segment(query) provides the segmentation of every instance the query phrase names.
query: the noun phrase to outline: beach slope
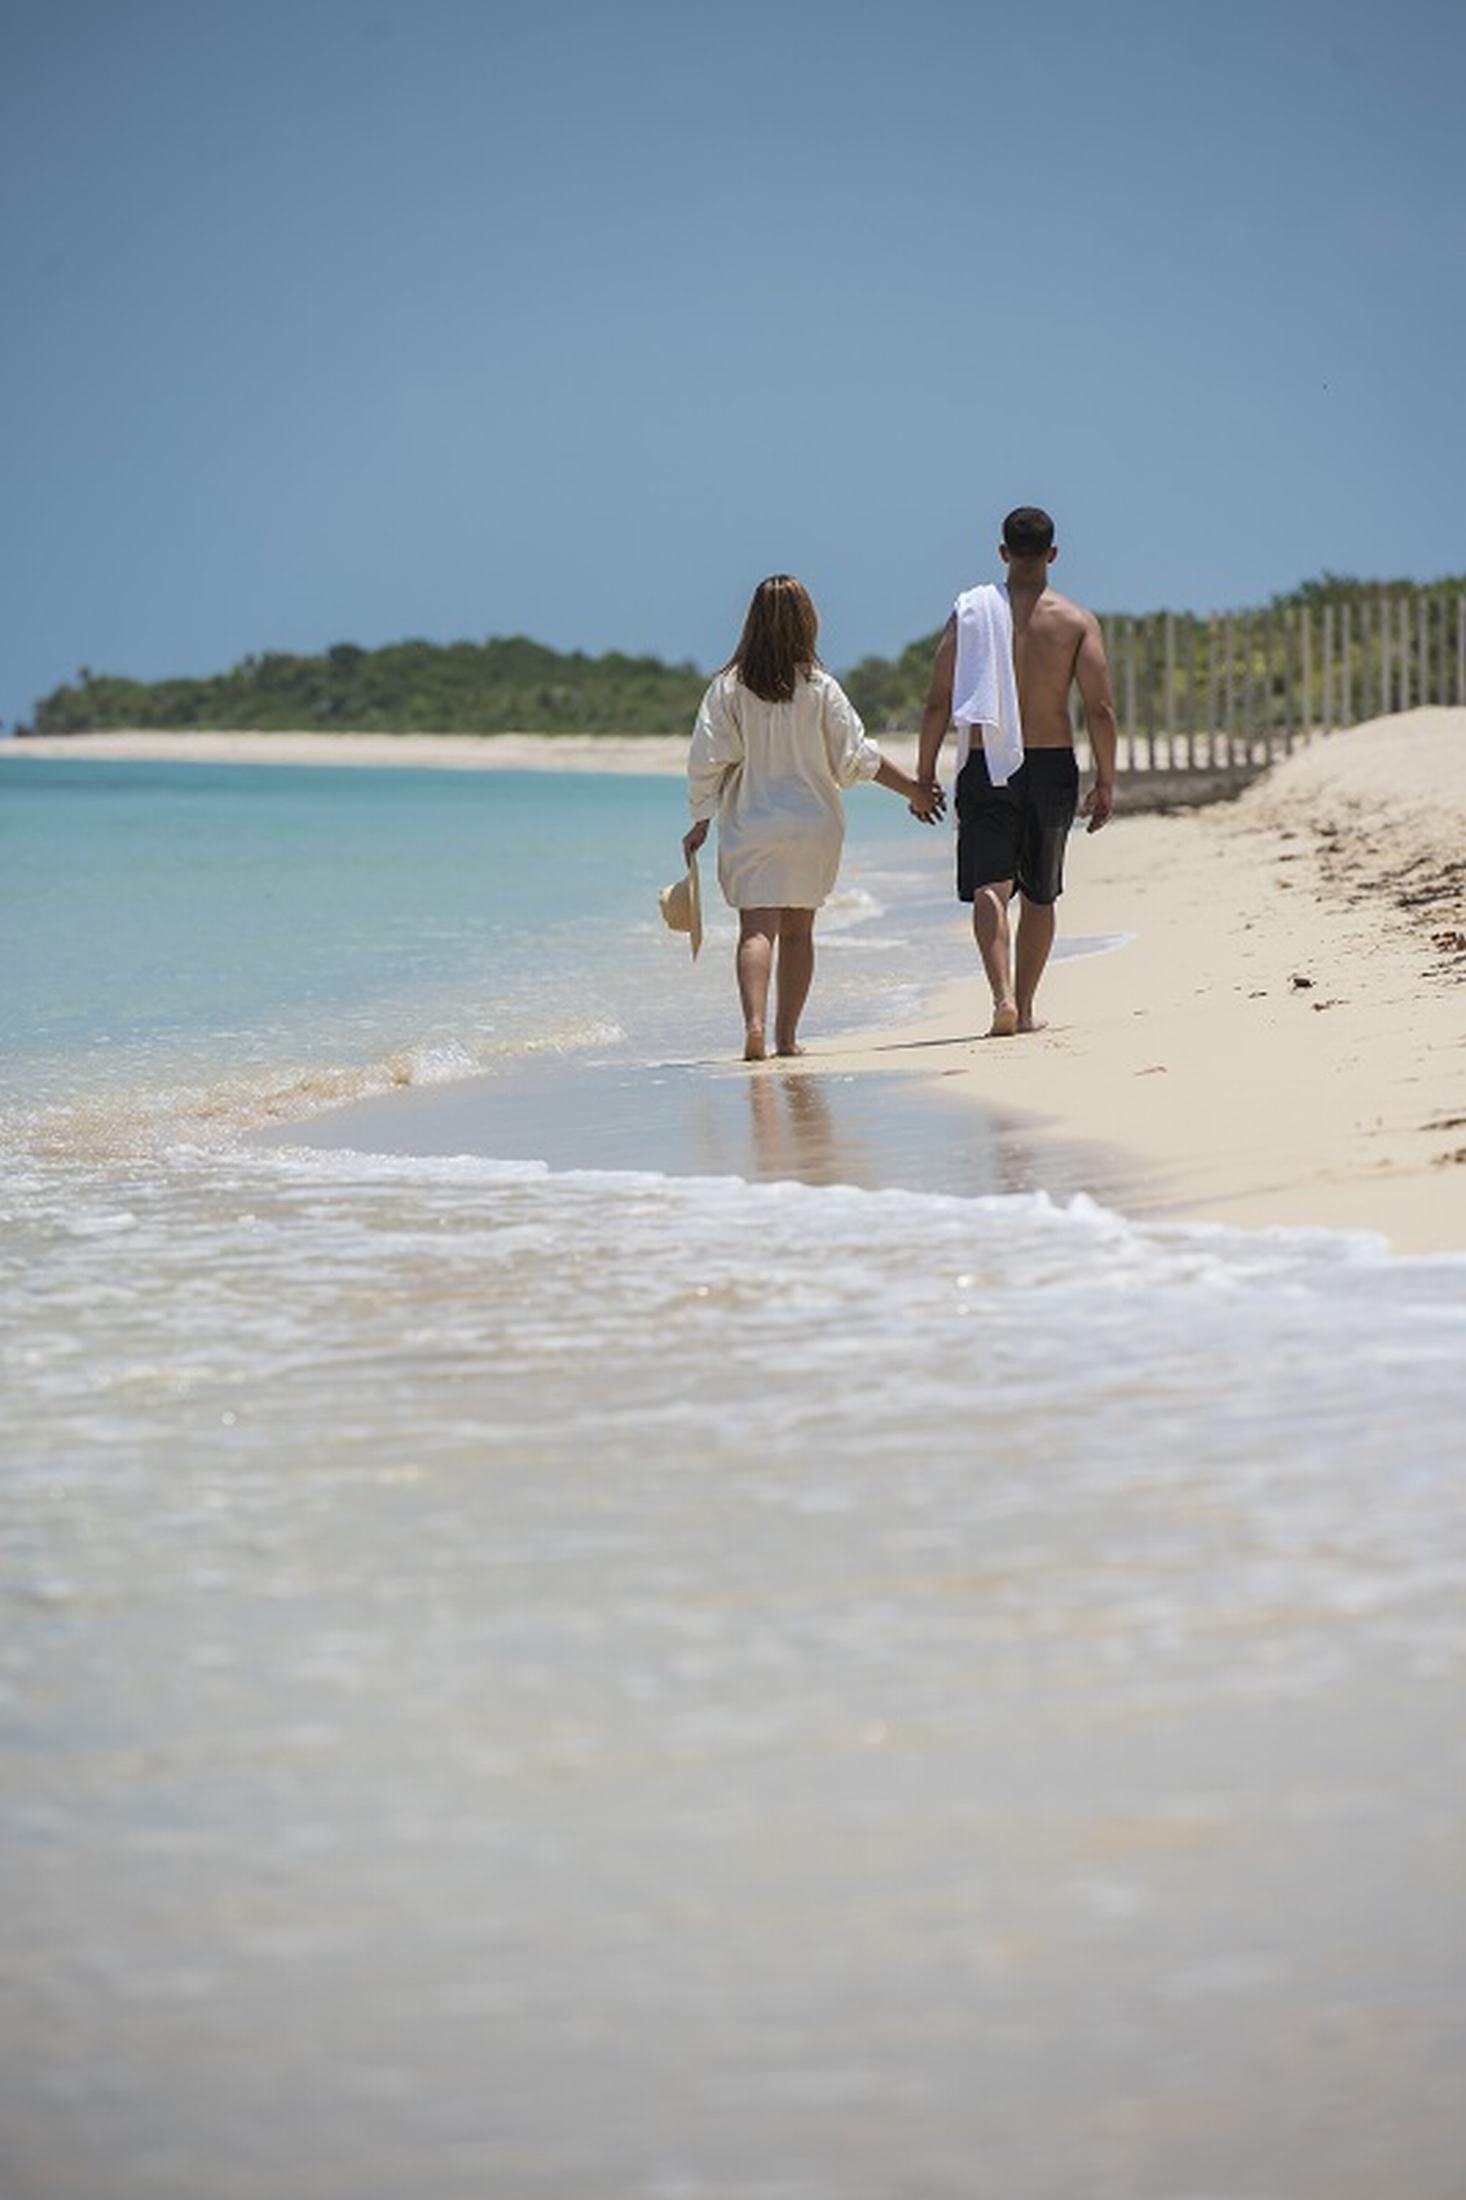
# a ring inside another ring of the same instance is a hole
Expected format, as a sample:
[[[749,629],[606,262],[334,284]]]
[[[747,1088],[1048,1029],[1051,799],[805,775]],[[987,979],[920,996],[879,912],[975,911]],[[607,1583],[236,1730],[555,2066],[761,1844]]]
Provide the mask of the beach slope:
[[[1466,1249],[1466,709],[1425,709],[1374,722],[1310,743],[1229,803],[1172,815],[1120,816],[1100,834],[1072,839],[1060,928],[1064,936],[1126,935],[1116,951],[1053,963],[1040,1001],[1046,1029],[1006,1042],[981,1038],[988,1010],[979,974],[945,989],[925,1023],[908,1030],[814,1044],[800,1067],[912,1071],[942,1080],[944,1093],[1033,1117],[1066,1138],[1102,1141],[1127,1156],[1124,1207],[1142,1218],[1200,1218],[1241,1225],[1309,1225],[1378,1231],[1399,1251]]]

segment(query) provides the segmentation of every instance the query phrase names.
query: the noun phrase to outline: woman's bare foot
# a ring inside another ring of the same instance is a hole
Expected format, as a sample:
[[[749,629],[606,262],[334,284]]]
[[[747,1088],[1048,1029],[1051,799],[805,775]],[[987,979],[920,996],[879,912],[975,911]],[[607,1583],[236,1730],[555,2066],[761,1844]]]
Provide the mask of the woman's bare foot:
[[[776,1036],[775,1052],[777,1057],[784,1058],[802,1056],[805,1051],[804,1046],[791,1037],[786,1041]]]
[[[747,1062],[761,1062],[768,1058],[762,1026],[750,1025],[747,1029],[743,1060]]]
[[[1001,1003],[995,1005],[992,1022],[988,1036],[993,1037],[1005,1037],[1015,1035],[1020,1027],[1017,1007],[1012,1003]]]
[[[1047,1028],[1046,1021],[1036,1018],[1031,1011],[1027,1012],[1019,1011],[1017,1029],[1018,1033],[1035,1033]]]

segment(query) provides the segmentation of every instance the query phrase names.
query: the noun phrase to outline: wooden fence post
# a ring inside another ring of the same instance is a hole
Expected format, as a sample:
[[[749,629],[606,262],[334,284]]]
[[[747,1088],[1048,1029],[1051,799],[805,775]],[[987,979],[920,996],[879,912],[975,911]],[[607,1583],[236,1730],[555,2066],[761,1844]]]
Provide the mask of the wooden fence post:
[[[1187,769],[1194,768],[1196,761],[1196,680],[1197,658],[1197,623],[1194,616],[1188,616],[1185,632],[1183,672],[1184,686],[1183,732],[1185,765]]]
[[[1338,725],[1347,726],[1356,722],[1352,714],[1353,698],[1352,607],[1348,599],[1343,599],[1339,606],[1340,650],[1339,694]]]
[[[1263,759],[1268,763],[1272,760],[1277,708],[1276,687],[1280,654],[1281,622],[1276,612],[1270,609],[1261,618],[1262,643],[1261,656],[1261,713],[1264,736]]]
[[[1399,711],[1409,708],[1411,695],[1412,647],[1412,626],[1409,597],[1397,599],[1394,609],[1397,633],[1395,643],[1396,673],[1394,710]]]
[[[1242,613],[1239,622],[1242,648],[1240,713],[1242,721],[1243,747],[1243,761],[1248,764],[1253,762],[1257,714],[1253,622],[1252,614]]]
[[[1431,622],[1430,618],[1431,598],[1422,591],[1417,604],[1417,669],[1418,703],[1422,708],[1431,702]]]
[[[1297,608],[1291,607],[1284,612],[1283,627],[1283,664],[1284,686],[1283,708],[1285,749],[1289,751],[1294,747],[1297,698],[1298,642],[1299,613]]]
[[[1299,664],[1298,721],[1300,738],[1306,743],[1312,736],[1311,696],[1312,690],[1312,624],[1311,607],[1305,602],[1299,611]]]
[[[1126,757],[1128,769],[1135,769],[1136,681],[1136,662],[1135,620],[1133,616],[1126,619],[1125,701]]]
[[[1175,655],[1174,616],[1169,610],[1164,615],[1164,713],[1166,732],[1166,760],[1168,768],[1174,768],[1177,761],[1175,679],[1176,662]]]
[[[1323,608],[1322,627],[1321,707],[1322,731],[1326,734],[1332,730],[1333,696],[1335,607],[1331,601],[1325,601]]]
[[[1237,652],[1237,668],[1234,673],[1237,684],[1237,729],[1233,735],[1233,764],[1248,759],[1246,744],[1248,737],[1248,617],[1245,612],[1237,612],[1237,618],[1233,618],[1233,646]]]
[[[1246,761],[1246,738],[1248,734],[1248,663],[1245,658],[1248,647],[1248,625],[1245,614],[1238,613],[1233,620],[1233,749],[1226,761],[1236,763],[1239,756]]]

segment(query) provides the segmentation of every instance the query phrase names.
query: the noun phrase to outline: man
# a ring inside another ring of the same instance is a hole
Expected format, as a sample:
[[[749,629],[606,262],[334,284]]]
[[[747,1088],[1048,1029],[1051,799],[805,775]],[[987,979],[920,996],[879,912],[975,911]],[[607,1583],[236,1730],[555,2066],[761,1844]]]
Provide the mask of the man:
[[[975,936],[993,998],[992,1037],[1035,1030],[1035,996],[1055,936],[1055,904],[1062,890],[1064,843],[1080,804],[1069,712],[1070,686],[1078,682],[1094,764],[1094,779],[1081,808],[1093,833],[1113,814],[1117,719],[1099,622],[1093,614],[1051,589],[1047,574],[1057,555],[1052,518],[1038,507],[1019,507],[1004,519],[1000,555],[1008,570],[1006,588],[979,588],[960,596],[938,644],[921,731],[917,777],[923,795],[911,804],[914,814],[928,818],[941,804],[935,764],[952,719],[957,720],[959,749],[956,785],[959,899],[972,904]],[[1015,942],[1008,912],[1015,890],[1021,900]]]

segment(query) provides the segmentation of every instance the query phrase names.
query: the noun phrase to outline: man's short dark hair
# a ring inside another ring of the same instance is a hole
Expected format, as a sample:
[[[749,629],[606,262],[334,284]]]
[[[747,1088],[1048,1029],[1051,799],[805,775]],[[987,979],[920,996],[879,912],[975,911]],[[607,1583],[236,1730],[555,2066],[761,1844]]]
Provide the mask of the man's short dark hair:
[[[1003,522],[1001,539],[1011,555],[1020,558],[1046,556],[1054,541],[1055,527],[1051,516],[1040,507],[1018,507],[1008,513]]]

